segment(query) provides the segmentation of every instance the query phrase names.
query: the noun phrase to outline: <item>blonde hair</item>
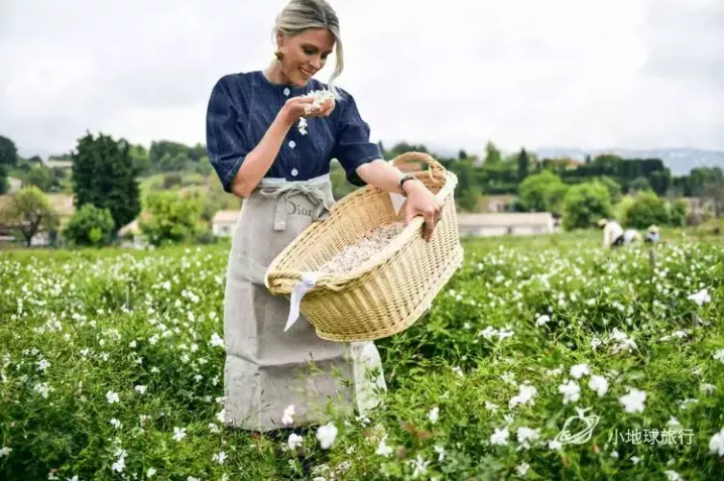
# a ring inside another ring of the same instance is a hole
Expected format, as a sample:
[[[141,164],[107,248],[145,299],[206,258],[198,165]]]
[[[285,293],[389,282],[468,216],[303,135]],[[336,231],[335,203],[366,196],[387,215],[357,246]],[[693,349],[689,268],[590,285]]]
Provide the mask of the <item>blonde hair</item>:
[[[297,35],[308,29],[315,28],[324,28],[329,30],[335,38],[335,44],[336,62],[335,69],[328,83],[331,92],[338,98],[339,94],[334,85],[334,80],[342,73],[344,65],[343,56],[343,48],[340,33],[338,17],[332,7],[324,0],[291,0],[276,18],[273,34],[278,32],[288,36]]]

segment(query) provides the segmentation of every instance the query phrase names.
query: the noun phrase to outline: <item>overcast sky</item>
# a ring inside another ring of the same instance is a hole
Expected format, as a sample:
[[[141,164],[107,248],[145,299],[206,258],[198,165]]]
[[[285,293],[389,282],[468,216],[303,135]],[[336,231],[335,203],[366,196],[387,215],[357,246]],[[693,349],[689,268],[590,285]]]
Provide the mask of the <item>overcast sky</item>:
[[[489,139],[505,150],[551,147],[610,148],[694,147],[724,150],[724,0],[330,0],[340,18],[346,69],[337,84],[354,94],[363,117],[372,127],[372,138],[390,144],[400,139],[450,150],[465,149],[479,154]],[[149,146],[151,140],[167,139],[192,144],[205,141],[205,110],[213,83],[226,73],[265,69],[275,50],[271,35],[274,19],[287,0],[63,0],[0,0],[0,133],[13,139],[24,156],[68,152],[86,131],[107,133]],[[316,77],[326,83],[333,69],[333,59]]]

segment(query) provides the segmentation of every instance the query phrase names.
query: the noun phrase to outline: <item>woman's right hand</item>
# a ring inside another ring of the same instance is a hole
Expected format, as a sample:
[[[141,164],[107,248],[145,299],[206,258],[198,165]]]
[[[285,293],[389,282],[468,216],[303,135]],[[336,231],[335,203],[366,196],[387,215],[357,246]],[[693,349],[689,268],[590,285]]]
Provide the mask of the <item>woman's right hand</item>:
[[[293,97],[286,101],[282,109],[286,118],[292,123],[296,122],[299,118],[306,117],[319,117],[328,116],[334,108],[334,101],[327,101],[321,105],[319,109],[313,110],[308,113],[306,109],[313,104],[314,100],[307,97]]]

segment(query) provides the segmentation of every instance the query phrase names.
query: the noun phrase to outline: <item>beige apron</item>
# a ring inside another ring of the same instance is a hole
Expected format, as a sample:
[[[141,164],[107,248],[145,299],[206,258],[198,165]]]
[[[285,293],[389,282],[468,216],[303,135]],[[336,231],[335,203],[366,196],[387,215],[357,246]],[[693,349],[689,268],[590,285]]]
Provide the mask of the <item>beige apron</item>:
[[[290,181],[274,178],[265,178],[249,197],[244,200],[236,226],[229,258],[224,305],[224,324],[226,359],[224,378],[225,390],[225,421],[228,425],[256,431],[266,431],[283,427],[295,427],[325,422],[328,407],[348,412],[355,406],[363,414],[378,404],[378,394],[386,390],[379,354],[373,342],[355,343],[340,343],[324,340],[317,336],[314,328],[303,316],[285,333],[284,329],[290,307],[288,297],[270,295],[264,284],[265,272],[274,258],[312,222],[326,218],[334,201],[329,174],[305,181]],[[294,424],[284,426],[282,419],[285,408],[294,405]]]

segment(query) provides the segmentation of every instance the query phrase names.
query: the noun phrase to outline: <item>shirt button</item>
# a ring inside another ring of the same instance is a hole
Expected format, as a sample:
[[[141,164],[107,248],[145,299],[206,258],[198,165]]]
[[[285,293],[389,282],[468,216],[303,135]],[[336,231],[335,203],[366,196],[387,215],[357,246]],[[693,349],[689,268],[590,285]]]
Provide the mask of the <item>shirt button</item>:
[[[291,175],[295,177],[298,175],[298,171],[295,167],[293,170],[292,168]]]
[[[292,139],[288,144],[291,149],[294,149],[296,145],[296,144]]]
[[[290,94],[290,90],[289,88],[285,88],[283,91],[283,92],[285,96],[289,96]]]

